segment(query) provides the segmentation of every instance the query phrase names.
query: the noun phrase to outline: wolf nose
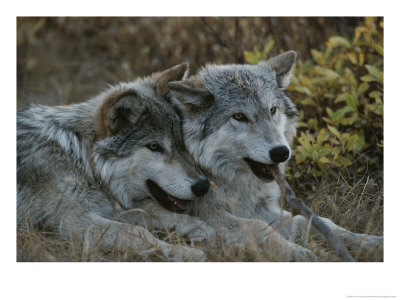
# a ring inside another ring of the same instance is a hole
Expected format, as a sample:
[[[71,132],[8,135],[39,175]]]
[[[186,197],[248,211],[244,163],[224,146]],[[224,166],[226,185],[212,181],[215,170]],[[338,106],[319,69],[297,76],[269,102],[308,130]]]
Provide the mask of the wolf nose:
[[[202,180],[195,183],[195,184],[191,186],[191,189],[192,191],[195,196],[199,197],[207,193],[208,189],[209,189],[210,183],[208,180]]]
[[[289,151],[288,147],[284,146],[279,146],[274,148],[269,151],[270,157],[273,162],[278,163],[283,162],[287,160],[289,156]]]

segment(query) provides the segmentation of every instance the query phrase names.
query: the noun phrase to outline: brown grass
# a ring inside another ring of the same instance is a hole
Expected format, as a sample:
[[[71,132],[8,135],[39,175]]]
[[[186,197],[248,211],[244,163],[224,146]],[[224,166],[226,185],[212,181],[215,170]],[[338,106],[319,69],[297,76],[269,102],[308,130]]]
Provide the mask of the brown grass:
[[[324,179],[314,182],[313,186],[319,188],[315,193],[296,190],[298,194],[302,196],[313,211],[322,216],[328,217],[339,225],[355,232],[383,235],[383,209],[382,204],[383,194],[374,180],[368,177],[355,178],[346,181],[339,176],[337,182],[333,183],[329,182]],[[17,233],[17,261],[26,261],[89,262],[95,261],[99,262],[158,261],[166,261],[156,249],[148,255],[144,256],[131,250],[123,252],[113,249],[106,251],[96,248],[85,251],[79,241],[65,241],[54,233],[42,228],[35,228],[29,227],[28,229]],[[213,249],[208,249],[201,243],[194,245],[206,253],[210,261],[223,262],[232,262],[236,261],[249,262],[282,261],[281,256],[270,249],[261,249],[253,245],[240,245],[234,248],[220,243]],[[309,235],[303,238],[299,243],[313,251],[317,256],[319,261],[331,262],[340,261],[331,247],[326,241],[313,239],[313,230]],[[176,245],[190,245],[189,241],[174,232],[153,232],[163,240]],[[383,252],[373,252],[360,254],[355,252],[350,252],[357,261],[383,261]]]

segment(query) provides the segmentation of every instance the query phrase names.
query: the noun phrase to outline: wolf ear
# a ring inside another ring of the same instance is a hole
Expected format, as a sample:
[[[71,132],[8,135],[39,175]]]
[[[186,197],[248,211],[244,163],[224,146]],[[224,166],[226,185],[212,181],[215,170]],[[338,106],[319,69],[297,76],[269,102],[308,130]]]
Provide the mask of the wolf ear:
[[[262,64],[266,64],[275,71],[277,80],[279,87],[286,89],[290,82],[290,76],[291,76],[296,62],[297,54],[295,51],[291,50],[283,53],[277,56],[271,58],[264,62],[259,63]]]
[[[168,92],[169,91],[168,87],[168,83],[172,81],[177,81],[186,79],[189,71],[189,64],[186,62],[179,64],[168,69],[164,71],[152,74],[153,79],[155,80],[163,96],[165,96]]]
[[[170,92],[170,96],[172,103],[182,110],[182,111],[190,114],[194,114],[200,110],[208,108],[212,106],[214,102],[214,96],[210,92],[203,88],[201,82],[196,77],[192,77],[187,80],[171,82],[168,85]]]
[[[132,125],[137,123],[143,116],[146,112],[146,107],[143,101],[139,98],[134,90],[127,90],[123,91],[118,91],[112,94],[105,100],[97,113],[95,120],[95,135],[96,139],[101,139],[112,135],[118,132],[123,128],[128,126],[132,127]]]

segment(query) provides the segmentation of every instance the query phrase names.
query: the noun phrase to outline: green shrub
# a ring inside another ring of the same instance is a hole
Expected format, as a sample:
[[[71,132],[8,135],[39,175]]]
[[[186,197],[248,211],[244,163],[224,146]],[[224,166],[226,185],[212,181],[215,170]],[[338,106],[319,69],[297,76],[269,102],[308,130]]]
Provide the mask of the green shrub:
[[[383,155],[383,21],[375,18],[366,18],[365,22],[356,27],[352,40],[339,36],[333,36],[328,39],[325,49],[319,50],[311,49],[313,60],[303,61],[299,60],[290,85],[288,89],[289,94],[300,110],[299,134],[294,154],[297,165],[303,165],[292,174],[297,178],[303,172],[317,176],[334,167],[344,167],[353,166],[356,172],[365,171],[366,162],[357,164],[361,155],[369,160],[369,167],[381,170]],[[257,63],[256,57],[264,58],[262,53],[254,51],[253,55],[248,53],[244,56],[249,63]],[[266,45],[270,45],[272,41],[268,41]]]

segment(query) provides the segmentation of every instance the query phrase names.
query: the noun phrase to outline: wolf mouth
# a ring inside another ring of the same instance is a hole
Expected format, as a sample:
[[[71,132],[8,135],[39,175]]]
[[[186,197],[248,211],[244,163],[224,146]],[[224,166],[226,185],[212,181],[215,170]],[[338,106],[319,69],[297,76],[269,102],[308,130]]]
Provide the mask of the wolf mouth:
[[[166,192],[158,185],[153,181],[149,179],[146,182],[148,188],[153,197],[158,201],[160,205],[167,209],[177,212],[182,212],[188,208],[190,200],[185,200],[174,197]]]
[[[264,181],[269,182],[274,180],[274,178],[272,174],[269,170],[270,166],[272,166],[272,164],[264,164],[253,160],[249,158],[244,158],[244,160],[249,166],[255,175],[259,178]]]

